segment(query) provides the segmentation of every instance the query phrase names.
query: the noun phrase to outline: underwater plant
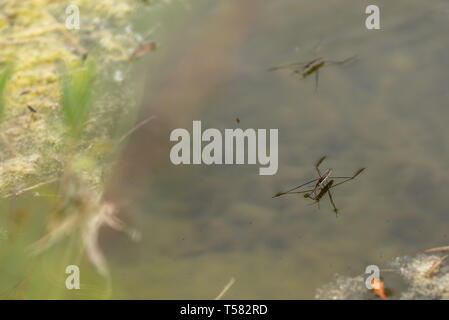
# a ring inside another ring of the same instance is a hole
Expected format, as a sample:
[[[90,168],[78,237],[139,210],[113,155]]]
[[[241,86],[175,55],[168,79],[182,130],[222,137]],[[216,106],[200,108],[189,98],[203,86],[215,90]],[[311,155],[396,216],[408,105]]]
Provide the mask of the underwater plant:
[[[89,60],[81,67],[70,72],[65,65],[66,64],[60,63],[58,67],[60,75],[61,88],[62,90],[61,105],[64,115],[65,122],[68,127],[73,138],[78,139],[87,120],[92,106],[92,97],[93,87],[96,77],[96,67],[93,60]]]
[[[4,98],[4,91],[7,83],[12,74],[13,70],[13,64],[9,62],[3,70],[0,70],[0,122],[2,119],[2,115],[3,117],[5,103]]]

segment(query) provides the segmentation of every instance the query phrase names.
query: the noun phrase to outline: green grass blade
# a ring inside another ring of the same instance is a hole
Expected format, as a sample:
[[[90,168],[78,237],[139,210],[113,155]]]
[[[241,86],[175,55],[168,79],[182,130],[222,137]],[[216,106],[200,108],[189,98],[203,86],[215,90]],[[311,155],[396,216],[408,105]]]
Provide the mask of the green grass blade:
[[[0,71],[0,119],[1,121],[4,111],[5,103],[4,94],[4,90],[8,81],[10,78],[13,72],[13,65],[14,64],[10,63],[4,69]]]
[[[69,128],[73,137],[78,138],[82,131],[84,125],[88,119],[89,113],[92,106],[92,95],[93,87],[96,77],[96,68],[94,62],[89,61],[82,67],[69,72],[66,66],[62,64],[58,67],[60,75],[61,87],[62,94],[61,99],[61,104],[63,111],[66,124]]]

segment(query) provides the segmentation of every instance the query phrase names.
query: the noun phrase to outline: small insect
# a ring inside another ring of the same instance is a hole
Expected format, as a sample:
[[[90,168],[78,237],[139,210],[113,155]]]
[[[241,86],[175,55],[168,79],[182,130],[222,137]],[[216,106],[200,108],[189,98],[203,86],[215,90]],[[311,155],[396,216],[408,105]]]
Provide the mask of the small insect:
[[[27,105],[27,107],[29,110],[30,111],[33,113],[37,113],[37,110],[35,109],[29,105]]]
[[[315,197],[316,196],[316,192],[320,189],[319,188],[323,189],[324,188],[328,185],[331,186],[332,186],[333,182],[331,179],[332,183],[329,180],[329,183],[327,184],[326,183],[330,176],[332,172],[332,169],[327,169],[325,173],[319,178],[316,184],[314,189],[311,194],[311,197]]]
[[[31,112],[31,115],[30,120],[28,124],[28,127],[30,127],[32,122],[35,122],[37,119],[37,115],[36,117],[37,110],[32,107],[33,106],[27,105],[27,109]]]
[[[150,51],[152,51],[156,49],[156,43],[152,41],[144,43],[138,48],[134,51],[129,60],[131,61],[132,59],[140,57],[144,55]]]
[[[320,164],[324,161],[326,157],[322,156],[315,165],[315,168],[317,172],[319,177],[284,192],[279,192],[272,197],[274,198],[288,194],[304,194],[304,198],[308,198],[312,200],[319,205],[320,200],[327,194],[329,195],[329,198],[334,210],[333,210],[338,216],[338,210],[335,204],[332,196],[331,189],[342,184],[354,179],[361,173],[365,170],[365,168],[361,168],[355,172],[353,176],[349,176],[331,177],[332,169],[328,169],[322,174],[319,168]],[[313,189],[298,191],[296,190],[309,185],[315,182],[315,185]],[[342,179],[342,181],[334,184],[337,179]]]
[[[316,58],[308,62],[299,62],[291,63],[284,65],[277,66],[269,68],[268,71],[275,71],[281,69],[288,69],[292,70],[292,74],[296,75],[300,75],[304,79],[313,74],[315,74],[315,91],[317,90],[319,78],[319,70],[327,65],[343,65],[355,60],[356,56],[353,56],[348,58],[341,61],[333,61],[325,60],[321,57]]]
[[[240,120],[237,116],[236,121],[239,125],[240,121]]]
[[[84,62],[86,60],[88,56],[88,52],[84,52],[81,56],[81,58]]]

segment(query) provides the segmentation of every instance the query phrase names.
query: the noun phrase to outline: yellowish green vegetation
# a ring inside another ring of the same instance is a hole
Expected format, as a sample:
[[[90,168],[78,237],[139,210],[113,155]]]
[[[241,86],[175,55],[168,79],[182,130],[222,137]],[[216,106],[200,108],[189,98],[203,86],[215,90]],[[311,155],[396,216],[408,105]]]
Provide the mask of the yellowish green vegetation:
[[[9,64],[0,74],[0,120],[2,116],[4,108],[4,91],[6,84],[9,79],[12,72],[12,64]]]
[[[137,10],[150,10],[151,4],[133,0],[90,1],[86,0],[63,1],[53,0],[9,0],[0,4],[0,209],[2,213],[0,223],[0,273],[2,277],[0,295],[10,298],[56,298],[68,295],[64,285],[64,270],[67,265],[75,263],[90,265],[92,277],[109,276],[107,265],[97,242],[98,229],[103,224],[137,237],[115,215],[117,211],[113,203],[106,202],[103,198],[106,177],[117,156],[123,135],[131,128],[139,103],[134,84],[121,82],[133,70],[129,56],[146,38],[134,31],[130,21]],[[81,26],[80,30],[68,30],[65,25],[67,5],[77,5],[80,10]],[[107,290],[102,286],[100,291],[86,297],[105,297]],[[51,290],[43,290],[39,280],[54,284]],[[49,268],[55,271],[57,280],[48,278]],[[62,240],[66,241],[63,247],[54,249]],[[84,279],[90,278],[84,273]]]
[[[62,65],[61,75],[62,99],[61,107],[63,108],[65,122],[73,138],[78,138],[81,134],[84,125],[88,119],[91,103],[90,99],[95,77],[95,64],[91,60],[84,68],[77,70],[70,74]]]
[[[83,61],[83,54],[93,55],[84,47],[99,39],[99,44],[94,48],[95,54],[101,57],[101,62],[98,66],[98,73],[104,72],[113,64],[122,61],[126,61],[129,56],[127,49],[139,45],[133,37],[115,34],[113,28],[100,28],[106,23],[122,23],[129,19],[139,2],[135,1],[102,1],[101,4],[88,1],[35,1],[9,1],[2,5],[0,20],[0,66],[14,63],[14,71],[9,67],[3,72],[0,81],[4,102],[2,106],[4,115],[1,127],[2,137],[0,155],[2,162],[0,173],[0,194],[4,196],[18,191],[34,183],[42,182],[60,176],[63,167],[68,130],[73,135],[81,135],[81,126],[85,126],[86,135],[93,132],[100,122],[104,123],[107,111],[115,106],[96,105],[92,111],[101,114],[101,120],[99,116],[90,118],[88,124],[83,124],[87,120],[87,98],[91,92],[95,75],[93,61]],[[65,28],[65,9],[68,4],[78,5],[81,11],[81,29],[70,31]],[[66,93],[61,100],[61,84],[59,80],[57,64],[58,61],[68,66],[62,77],[62,92]],[[80,148],[75,156],[87,159],[98,159],[97,155]],[[95,133],[94,144],[110,137],[101,133]],[[70,93],[67,81],[73,80],[73,87],[76,92]],[[28,105],[38,112],[32,117],[27,107]],[[98,177],[91,177],[91,183],[99,183]],[[96,172],[88,172],[90,176]],[[61,108],[61,101],[65,108]]]

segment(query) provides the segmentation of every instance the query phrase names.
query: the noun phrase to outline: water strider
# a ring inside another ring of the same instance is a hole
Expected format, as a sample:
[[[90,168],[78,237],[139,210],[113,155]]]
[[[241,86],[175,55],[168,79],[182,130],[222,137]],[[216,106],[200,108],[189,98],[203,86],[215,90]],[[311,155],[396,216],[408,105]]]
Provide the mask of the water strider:
[[[335,213],[338,214],[338,210],[335,204],[331,193],[331,189],[337,186],[347,182],[354,179],[361,173],[365,170],[365,168],[361,168],[354,173],[355,174],[351,176],[331,177],[332,169],[328,169],[322,174],[319,168],[320,164],[324,161],[326,157],[324,156],[319,159],[315,165],[315,168],[317,172],[319,177],[284,192],[280,192],[274,195],[273,198],[288,194],[304,194],[304,198],[309,198],[319,205],[319,201],[327,194],[328,194]],[[315,183],[314,189],[312,189],[297,191],[296,190],[309,185]],[[344,179],[336,184],[333,183],[338,179]]]
[[[319,70],[327,65],[343,65],[350,62],[355,60],[357,56],[352,56],[340,61],[335,61],[325,60],[321,57],[316,58],[308,62],[296,62],[277,66],[269,68],[268,71],[275,71],[281,69],[288,69],[292,70],[292,74],[296,75],[300,75],[304,79],[313,74],[315,74],[315,90],[317,90],[319,78]]]

